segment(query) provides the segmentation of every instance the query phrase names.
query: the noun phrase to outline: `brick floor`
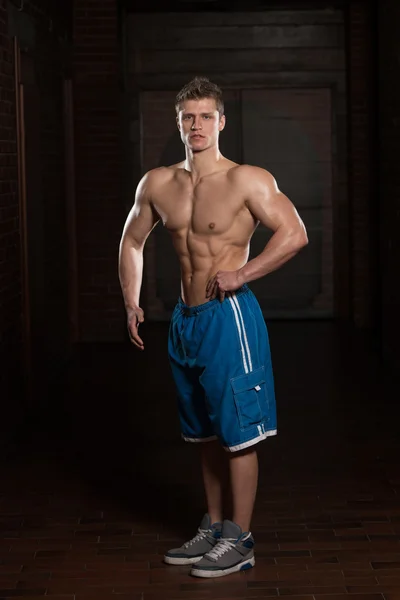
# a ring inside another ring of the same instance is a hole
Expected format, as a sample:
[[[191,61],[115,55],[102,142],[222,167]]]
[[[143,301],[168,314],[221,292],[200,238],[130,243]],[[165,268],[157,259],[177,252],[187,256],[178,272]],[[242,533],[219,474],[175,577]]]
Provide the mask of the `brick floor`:
[[[260,483],[252,529],[256,542],[256,567],[250,571],[211,581],[190,578],[187,567],[169,567],[162,562],[163,552],[192,536],[205,509],[196,447],[180,441],[173,388],[165,352],[167,324],[143,325],[146,348],[142,354],[127,345],[89,345],[78,348],[67,381],[55,387],[20,444],[2,464],[0,487],[0,599],[26,597],[34,600],[48,596],[57,600],[108,600],[237,599],[291,597],[300,600],[400,600],[400,481],[399,398],[363,339],[326,323],[272,323],[270,327],[278,403],[279,435],[259,445]]]

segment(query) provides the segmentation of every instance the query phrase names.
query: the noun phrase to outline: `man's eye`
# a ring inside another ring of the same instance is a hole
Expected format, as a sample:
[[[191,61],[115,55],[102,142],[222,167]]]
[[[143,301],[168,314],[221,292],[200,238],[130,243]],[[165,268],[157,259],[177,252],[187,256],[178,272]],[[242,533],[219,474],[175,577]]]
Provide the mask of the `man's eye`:
[[[204,115],[204,119],[210,119],[210,116],[208,115]]]

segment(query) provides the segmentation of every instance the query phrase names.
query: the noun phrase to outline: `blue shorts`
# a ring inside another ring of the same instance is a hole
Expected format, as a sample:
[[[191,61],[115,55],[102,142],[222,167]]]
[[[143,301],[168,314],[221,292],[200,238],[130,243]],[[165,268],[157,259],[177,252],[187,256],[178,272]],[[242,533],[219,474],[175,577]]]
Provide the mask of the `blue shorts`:
[[[222,303],[217,299],[198,306],[190,307],[179,300],[173,312],[169,333],[168,348],[171,367],[178,393],[178,403],[182,434],[185,441],[200,442],[219,439],[225,449],[232,452],[241,450],[277,433],[276,408],[270,350],[267,329],[259,304],[246,284],[236,292],[228,293]]]

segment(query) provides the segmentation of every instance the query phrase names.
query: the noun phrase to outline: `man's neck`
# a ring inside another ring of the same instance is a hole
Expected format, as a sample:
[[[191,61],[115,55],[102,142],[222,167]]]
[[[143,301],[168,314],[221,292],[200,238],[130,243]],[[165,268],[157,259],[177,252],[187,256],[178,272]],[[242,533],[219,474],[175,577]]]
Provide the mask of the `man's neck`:
[[[185,169],[191,173],[191,177],[193,181],[196,181],[202,177],[210,174],[218,169],[218,163],[224,159],[219,150],[218,147],[213,147],[201,152],[194,153],[190,150],[186,148],[186,152]]]

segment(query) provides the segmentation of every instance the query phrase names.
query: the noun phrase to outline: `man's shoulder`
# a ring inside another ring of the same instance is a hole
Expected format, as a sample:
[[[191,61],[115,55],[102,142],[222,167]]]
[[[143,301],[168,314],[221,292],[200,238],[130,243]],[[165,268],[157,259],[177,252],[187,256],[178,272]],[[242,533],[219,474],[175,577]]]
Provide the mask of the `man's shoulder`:
[[[273,177],[271,173],[265,169],[257,166],[246,164],[240,164],[231,170],[232,175],[238,179],[245,181],[248,179],[268,179]]]
[[[174,166],[161,166],[152,169],[146,172],[144,176],[147,179],[156,181],[160,179],[164,179],[171,176],[173,174],[174,170]]]
[[[175,176],[179,169],[183,169],[183,163],[176,163],[178,164],[167,166],[161,166],[150,170],[145,174],[143,178],[146,179],[149,184],[164,184]]]
[[[272,174],[267,170],[257,166],[247,164],[243,164],[232,170],[232,182],[236,190],[237,190],[247,206],[249,208],[248,202],[258,198],[267,198],[273,196],[278,190],[277,184]]]
[[[234,184],[245,192],[249,192],[267,188],[272,190],[276,188],[276,183],[275,179],[271,173],[265,169],[257,166],[246,164],[242,164],[231,170]]]

